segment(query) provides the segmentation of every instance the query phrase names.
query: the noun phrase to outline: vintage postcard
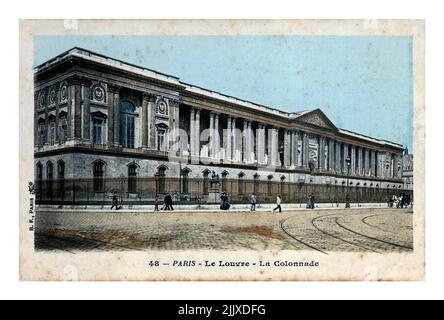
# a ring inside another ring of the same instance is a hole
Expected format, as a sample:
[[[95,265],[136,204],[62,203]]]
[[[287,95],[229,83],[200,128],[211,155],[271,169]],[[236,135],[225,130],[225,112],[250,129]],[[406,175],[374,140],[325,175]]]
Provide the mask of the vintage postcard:
[[[289,280],[423,280],[425,276],[424,135],[424,20],[21,20],[20,33],[20,280],[190,280]]]

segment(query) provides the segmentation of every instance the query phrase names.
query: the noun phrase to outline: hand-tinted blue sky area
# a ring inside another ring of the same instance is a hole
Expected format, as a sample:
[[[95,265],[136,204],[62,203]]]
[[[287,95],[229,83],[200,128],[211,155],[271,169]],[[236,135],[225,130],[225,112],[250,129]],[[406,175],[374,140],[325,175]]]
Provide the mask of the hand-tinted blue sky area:
[[[34,62],[35,66],[75,46],[178,77],[182,81],[250,101],[291,112],[320,107],[338,127],[403,144],[411,150],[413,125],[412,38],[389,36],[37,36],[35,40]]]

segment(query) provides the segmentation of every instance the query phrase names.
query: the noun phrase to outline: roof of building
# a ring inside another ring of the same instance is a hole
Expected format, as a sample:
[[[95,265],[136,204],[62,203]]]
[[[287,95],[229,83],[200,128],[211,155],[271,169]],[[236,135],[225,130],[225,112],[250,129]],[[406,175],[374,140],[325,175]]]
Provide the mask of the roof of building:
[[[275,115],[292,119],[296,119],[306,114],[319,109],[319,108],[295,112],[284,112],[275,107],[267,106],[221,93],[184,82],[180,81],[179,77],[173,76],[150,69],[116,59],[85,49],[77,47],[74,47],[35,67],[34,72],[36,73],[43,69],[58,63],[61,61],[70,57],[77,57],[94,62],[107,65],[119,69],[130,72],[153,79],[172,84],[182,86],[185,91],[201,95],[218,100],[240,105],[248,108],[252,108]],[[385,140],[371,137],[347,130],[338,128],[340,133],[372,142],[397,148],[402,148],[404,147],[400,144]]]

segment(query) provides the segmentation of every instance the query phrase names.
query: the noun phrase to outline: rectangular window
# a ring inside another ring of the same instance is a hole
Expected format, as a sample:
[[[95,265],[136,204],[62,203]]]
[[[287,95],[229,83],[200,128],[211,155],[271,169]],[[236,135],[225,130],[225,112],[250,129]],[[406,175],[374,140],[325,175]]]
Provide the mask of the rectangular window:
[[[121,130],[121,136],[122,146],[128,148],[134,148],[135,130],[135,117],[132,115],[125,114],[121,114],[122,118],[121,125],[122,125]]]
[[[68,133],[67,122],[67,121],[66,117],[63,117],[59,119],[59,140],[60,144],[62,144],[66,142]]]
[[[38,127],[38,146],[41,147],[44,145],[46,139],[45,138],[45,127],[44,123],[40,123]]]
[[[161,151],[165,151],[165,140],[166,130],[164,129],[158,129],[158,131],[157,138],[158,136],[157,142],[158,150]]]
[[[55,143],[55,128],[56,128],[55,124],[55,120],[51,120],[49,124],[49,143],[50,145],[54,145]]]
[[[128,141],[127,143],[127,147],[132,148],[134,148],[134,142],[135,130],[134,126],[135,122],[135,118],[132,116],[128,116],[127,121],[127,137]]]
[[[93,143],[96,144],[102,144],[102,126],[103,120],[99,119],[93,119]]]

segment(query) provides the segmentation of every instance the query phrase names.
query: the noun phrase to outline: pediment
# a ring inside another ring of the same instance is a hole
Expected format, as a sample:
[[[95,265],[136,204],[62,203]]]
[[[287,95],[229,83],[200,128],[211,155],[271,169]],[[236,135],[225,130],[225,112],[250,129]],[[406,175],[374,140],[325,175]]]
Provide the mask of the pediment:
[[[320,109],[316,109],[316,110],[311,111],[301,115],[297,118],[298,121],[323,128],[336,131],[337,129],[336,127]]]

